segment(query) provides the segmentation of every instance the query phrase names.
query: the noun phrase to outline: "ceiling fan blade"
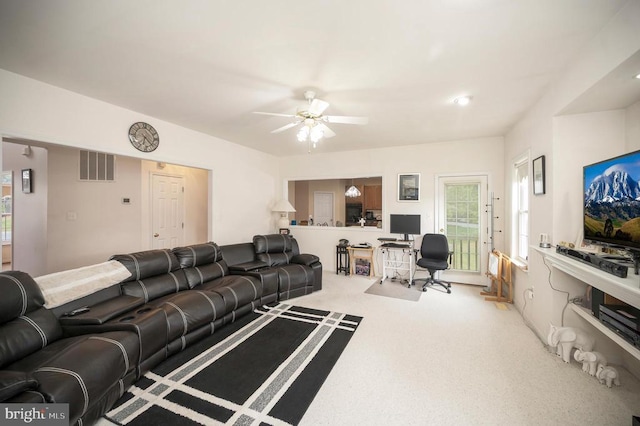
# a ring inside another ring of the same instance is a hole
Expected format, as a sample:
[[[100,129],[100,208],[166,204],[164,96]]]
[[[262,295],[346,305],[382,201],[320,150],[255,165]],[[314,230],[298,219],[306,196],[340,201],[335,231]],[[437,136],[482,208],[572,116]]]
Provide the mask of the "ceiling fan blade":
[[[323,116],[322,118],[328,123],[351,124],[365,125],[368,124],[368,117],[344,116]]]
[[[330,138],[336,136],[336,133],[332,131],[329,127],[322,123],[319,123],[315,125],[323,132],[323,137],[326,138]]]
[[[255,114],[266,115],[283,117],[287,117],[292,118],[296,117],[296,115],[279,113],[263,112],[254,111],[253,113]]]
[[[295,123],[290,123],[286,125],[276,129],[270,132],[271,133],[279,133],[286,130],[291,128],[294,127],[300,123],[297,122],[293,122]]]
[[[317,99],[313,99],[308,110],[308,112],[316,116],[320,116],[329,106],[330,105],[328,102]]]

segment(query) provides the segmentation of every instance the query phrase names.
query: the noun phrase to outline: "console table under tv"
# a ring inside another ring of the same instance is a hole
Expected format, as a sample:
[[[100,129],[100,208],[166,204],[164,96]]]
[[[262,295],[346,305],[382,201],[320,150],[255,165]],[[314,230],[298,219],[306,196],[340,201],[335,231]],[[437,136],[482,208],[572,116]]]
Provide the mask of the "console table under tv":
[[[531,246],[535,251],[539,252],[550,266],[576,278],[583,282],[608,294],[636,308],[640,308],[640,276],[633,273],[633,267],[626,278],[621,278],[557,253],[554,248],[541,248],[537,246]],[[640,360],[640,350],[605,325],[593,316],[590,309],[571,303],[570,306],[572,310],[638,360]]]

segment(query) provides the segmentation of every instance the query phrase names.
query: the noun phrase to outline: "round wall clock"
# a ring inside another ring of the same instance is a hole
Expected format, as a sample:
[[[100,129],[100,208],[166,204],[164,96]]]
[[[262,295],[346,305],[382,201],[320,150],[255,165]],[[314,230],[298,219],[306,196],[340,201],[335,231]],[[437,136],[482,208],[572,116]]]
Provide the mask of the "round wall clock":
[[[159,146],[159,136],[156,130],[149,124],[142,122],[135,122],[130,128],[128,134],[131,144],[137,149],[143,152],[152,152]]]

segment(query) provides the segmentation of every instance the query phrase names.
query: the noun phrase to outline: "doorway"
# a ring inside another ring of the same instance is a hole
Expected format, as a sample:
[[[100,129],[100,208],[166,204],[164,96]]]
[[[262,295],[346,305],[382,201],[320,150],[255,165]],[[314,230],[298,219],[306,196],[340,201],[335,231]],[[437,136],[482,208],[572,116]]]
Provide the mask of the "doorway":
[[[334,226],[334,192],[328,192],[314,191],[314,224],[319,225]]]
[[[151,218],[152,228],[151,245],[153,249],[170,249],[183,245],[184,237],[184,190],[183,177],[158,174],[152,174],[152,201]]]
[[[3,171],[1,176],[2,178],[2,195],[0,207],[1,215],[1,230],[2,252],[2,271],[12,269],[12,239],[13,209],[12,205],[13,191],[13,175],[12,171]]]
[[[487,219],[485,214],[487,199],[487,185],[488,177],[484,175],[437,176],[438,184],[437,209],[438,213],[437,226],[438,232],[446,235],[453,254],[451,269],[446,272],[447,280],[476,285],[486,285],[486,260],[488,256],[487,233]]]

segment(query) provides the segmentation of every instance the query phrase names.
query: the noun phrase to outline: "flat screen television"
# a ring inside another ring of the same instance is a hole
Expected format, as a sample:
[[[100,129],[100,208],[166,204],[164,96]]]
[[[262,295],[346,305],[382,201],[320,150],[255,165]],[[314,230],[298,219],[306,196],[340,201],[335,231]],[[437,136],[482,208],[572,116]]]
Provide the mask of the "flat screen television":
[[[585,240],[633,249],[640,249],[640,151],[636,151],[593,164],[588,165],[583,167],[584,199],[583,231]]]
[[[420,228],[421,219],[420,215],[402,214],[390,214],[390,233],[395,234],[403,234],[405,241],[409,239],[408,236],[411,235],[421,235],[421,226]]]

